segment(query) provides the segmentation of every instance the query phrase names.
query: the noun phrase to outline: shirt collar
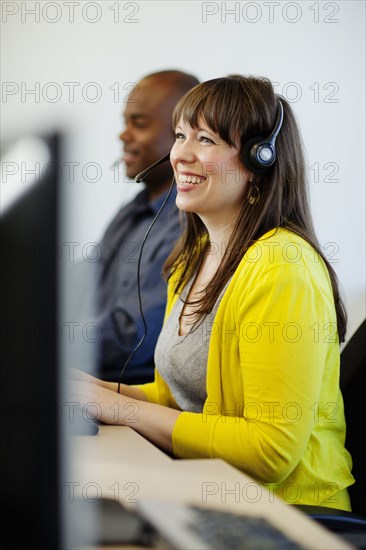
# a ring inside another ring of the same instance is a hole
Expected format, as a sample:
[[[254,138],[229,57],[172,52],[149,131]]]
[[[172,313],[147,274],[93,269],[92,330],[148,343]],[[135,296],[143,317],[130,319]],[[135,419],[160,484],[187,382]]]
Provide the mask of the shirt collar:
[[[169,189],[163,193],[153,201],[148,201],[148,192],[145,187],[136,197],[134,203],[134,212],[145,212],[150,210],[153,215],[156,215],[163,203],[169,193]],[[175,205],[176,194],[176,190],[174,187],[166,203],[165,209],[166,207],[170,207],[169,210]]]
[[[166,191],[161,195],[153,201],[149,203],[149,205],[155,215],[157,213],[162,205],[167,196],[169,192],[169,189]],[[175,187],[174,187],[167,201],[167,203],[165,207],[170,206],[170,207],[174,205],[175,203],[176,195],[176,191]]]

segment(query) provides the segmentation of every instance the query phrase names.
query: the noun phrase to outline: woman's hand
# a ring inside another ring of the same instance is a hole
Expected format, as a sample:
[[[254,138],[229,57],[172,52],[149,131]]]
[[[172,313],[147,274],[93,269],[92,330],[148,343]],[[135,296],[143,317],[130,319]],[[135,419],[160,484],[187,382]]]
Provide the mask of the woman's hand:
[[[118,383],[112,382],[104,381],[76,368],[69,368],[70,376],[70,380],[72,385],[76,381],[83,382],[87,382],[95,385],[105,389],[113,393],[118,393]],[[146,396],[142,390],[138,388],[132,387],[125,384],[120,384],[120,394],[137,400],[146,401]]]
[[[172,432],[176,421],[181,412],[158,404],[150,403],[145,400],[140,400],[133,395],[129,396],[119,394],[94,382],[94,377],[90,377],[91,381],[87,379],[89,375],[83,375],[71,381],[69,397],[70,401],[81,410],[83,417],[87,420],[95,419],[105,424],[109,424],[129,426],[172,455],[173,450],[172,443]],[[137,387],[134,391],[144,395]]]
[[[113,424],[124,425],[126,420],[134,411],[137,407],[136,401],[127,398],[97,384],[89,381],[81,380],[74,380],[71,385],[70,394],[71,401],[76,404],[82,411],[83,416],[90,419],[95,419],[107,424]]]
[[[97,420],[105,424],[123,425],[130,427],[169,453],[173,454],[172,435],[174,425],[181,412],[161,405],[147,402],[145,393],[140,389],[121,384],[122,395],[116,392],[117,383],[104,382],[78,369],[71,369],[71,377],[69,391],[69,401],[80,409],[83,417],[87,420]]]

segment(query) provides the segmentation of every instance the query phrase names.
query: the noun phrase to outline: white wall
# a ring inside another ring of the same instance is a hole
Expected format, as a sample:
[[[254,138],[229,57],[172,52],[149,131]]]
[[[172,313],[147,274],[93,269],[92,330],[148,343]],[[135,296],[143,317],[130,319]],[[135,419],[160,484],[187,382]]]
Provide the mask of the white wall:
[[[278,83],[277,90],[291,100],[300,124],[307,152],[313,212],[320,241],[333,261],[343,287],[350,316],[349,336],[365,316],[365,56],[365,4],[361,1],[315,2],[311,1],[203,2],[160,1],[119,2],[113,1],[79,2],[2,2],[2,129],[3,148],[14,137],[41,129],[63,128],[69,137],[65,162],[76,162],[74,182],[69,180],[67,165],[63,166],[64,184],[68,216],[65,225],[65,240],[81,243],[76,249],[80,256],[84,244],[99,239],[106,225],[121,204],[136,194],[137,186],[120,175],[118,183],[114,182],[114,172],[109,168],[121,153],[118,135],[122,127],[123,100],[131,89],[128,84],[153,71],[168,68],[187,70],[203,80],[233,72],[266,76]],[[99,166],[100,180],[91,183],[97,172],[89,162]],[[67,82],[76,82],[73,102]],[[36,96],[25,92],[40,86]],[[102,96],[93,102],[97,89]]]

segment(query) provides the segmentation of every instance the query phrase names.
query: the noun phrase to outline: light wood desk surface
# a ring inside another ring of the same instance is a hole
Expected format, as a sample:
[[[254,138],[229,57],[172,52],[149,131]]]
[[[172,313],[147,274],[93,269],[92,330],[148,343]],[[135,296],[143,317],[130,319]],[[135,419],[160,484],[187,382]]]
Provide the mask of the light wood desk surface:
[[[199,459],[185,460],[173,459],[130,428],[117,426],[100,426],[99,434],[92,436],[72,436],[70,448],[70,470],[68,474],[75,495],[91,500],[97,496],[120,500],[126,507],[133,508],[143,499],[162,499],[170,501],[184,502],[220,508],[242,514],[262,516],[284,530],[290,536],[294,537],[308,549],[349,549],[353,547],[320,526],[297,509],[285,503],[243,473],[219,459]]]

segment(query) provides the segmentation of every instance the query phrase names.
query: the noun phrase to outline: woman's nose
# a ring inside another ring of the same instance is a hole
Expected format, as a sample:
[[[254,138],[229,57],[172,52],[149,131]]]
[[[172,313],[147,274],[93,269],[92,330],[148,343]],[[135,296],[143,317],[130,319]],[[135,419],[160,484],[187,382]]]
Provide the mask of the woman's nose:
[[[191,141],[186,139],[187,140],[176,141],[171,150],[171,156],[170,154],[171,161],[173,165],[179,163],[193,163],[196,159],[196,154],[194,146]]]

